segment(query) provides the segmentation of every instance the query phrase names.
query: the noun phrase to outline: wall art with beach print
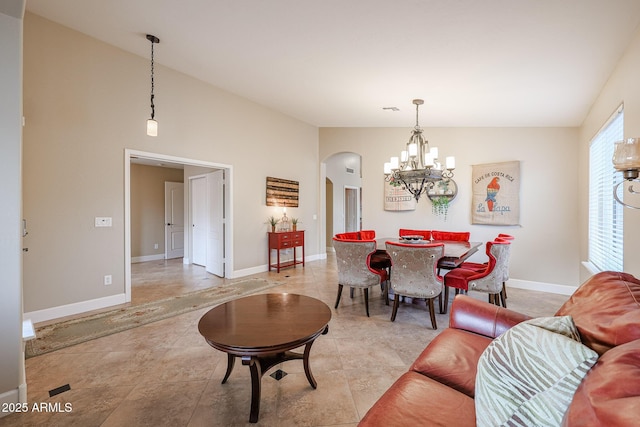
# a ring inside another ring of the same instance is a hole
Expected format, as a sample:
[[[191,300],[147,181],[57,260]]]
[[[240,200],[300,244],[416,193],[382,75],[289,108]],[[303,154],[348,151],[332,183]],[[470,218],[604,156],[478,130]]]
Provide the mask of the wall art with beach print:
[[[416,210],[416,201],[413,195],[407,190],[404,187],[399,181],[394,181],[392,177],[390,181],[384,180],[384,210],[389,211],[399,211]]]
[[[472,224],[499,225],[519,225],[519,217],[520,203],[519,199],[520,187],[520,161],[510,161],[506,162],[476,165],[472,165]]]

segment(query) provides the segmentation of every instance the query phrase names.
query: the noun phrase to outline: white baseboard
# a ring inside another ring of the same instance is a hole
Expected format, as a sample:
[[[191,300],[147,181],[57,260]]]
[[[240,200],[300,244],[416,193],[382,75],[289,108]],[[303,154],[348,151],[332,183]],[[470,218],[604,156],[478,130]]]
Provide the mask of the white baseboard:
[[[508,288],[509,287],[551,293],[565,295],[572,295],[577,288],[572,286],[540,282],[529,281],[516,279],[510,279],[507,283]]]
[[[235,270],[230,274],[229,278],[237,278],[244,277],[250,275],[261,273],[268,271],[268,266],[266,265],[261,265],[263,266],[258,266],[240,270]]]
[[[0,406],[4,408],[6,404],[10,404],[23,403],[20,400],[20,388],[17,388],[0,394]],[[0,418],[1,418],[12,413],[10,412],[0,411]]]
[[[235,270],[232,274],[230,278],[237,278],[246,276],[254,274],[263,273],[268,271],[268,264],[259,266],[253,267],[241,270]],[[327,258],[326,252],[325,254],[320,254],[308,256],[305,257],[305,262],[308,262],[325,259]],[[281,257],[281,262],[284,261],[289,260],[292,258]],[[297,265],[296,268],[301,267],[301,265]]]
[[[30,319],[33,323],[37,323],[67,316],[74,315],[90,311],[109,307],[120,304],[124,304],[126,301],[124,293],[106,297],[59,306],[31,312],[27,312],[23,314],[23,319]]]
[[[150,261],[160,260],[164,260],[164,254],[156,254],[154,255],[149,255],[134,257],[131,258],[131,262],[134,263],[138,263]]]

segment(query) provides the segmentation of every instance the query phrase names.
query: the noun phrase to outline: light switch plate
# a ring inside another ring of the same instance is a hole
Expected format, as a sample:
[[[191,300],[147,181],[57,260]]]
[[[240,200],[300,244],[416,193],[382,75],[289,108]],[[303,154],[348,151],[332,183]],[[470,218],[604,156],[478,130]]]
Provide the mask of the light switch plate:
[[[110,217],[95,217],[95,227],[111,227],[112,225],[112,218]]]

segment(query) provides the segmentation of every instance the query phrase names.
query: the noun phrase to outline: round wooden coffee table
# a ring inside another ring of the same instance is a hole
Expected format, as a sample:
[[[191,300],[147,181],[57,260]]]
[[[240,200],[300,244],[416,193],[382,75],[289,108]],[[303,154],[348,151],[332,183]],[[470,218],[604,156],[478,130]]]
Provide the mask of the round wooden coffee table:
[[[209,311],[200,319],[198,327],[200,333],[210,345],[228,354],[228,365],[222,384],[226,382],[232,372],[236,358],[241,357],[242,364],[250,367],[252,387],[250,422],[257,423],[260,407],[261,379],[264,373],[277,364],[289,360],[302,359],[306,376],[313,389],[318,387],[309,367],[309,356],[312,344],[317,337],[328,332],[328,324],[331,318],[331,310],[325,303],[311,297],[295,294],[281,293],[254,295],[237,299],[217,306]],[[304,353],[298,353],[289,351],[304,345]]]

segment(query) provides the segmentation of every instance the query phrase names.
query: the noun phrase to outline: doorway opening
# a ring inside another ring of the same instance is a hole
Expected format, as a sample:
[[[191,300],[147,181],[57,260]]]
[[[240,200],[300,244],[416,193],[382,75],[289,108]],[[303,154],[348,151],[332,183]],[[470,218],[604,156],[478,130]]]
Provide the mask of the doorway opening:
[[[326,158],[321,165],[321,182],[326,183],[321,188],[321,203],[325,211],[324,234],[320,234],[322,248],[323,245],[326,251],[333,251],[331,239],[335,234],[351,230],[356,231],[362,229],[362,181],[361,168],[362,160],[360,154],[349,152],[343,152],[334,154]]]
[[[210,243],[216,245],[216,250],[209,257],[215,265],[215,273],[225,278],[231,278],[233,273],[232,239],[233,235],[232,212],[232,166],[223,164],[146,152],[125,149],[124,169],[125,173],[125,221],[124,225],[125,233],[124,251],[125,255],[125,302],[131,302],[131,261],[131,163],[138,163],[159,166],[185,168],[185,185],[190,181],[190,177],[200,177],[210,175],[214,178],[215,189],[206,196],[218,198],[211,204],[215,206],[208,218],[214,218],[213,234],[206,236]],[[191,217],[192,211],[192,196],[185,186],[184,213],[184,221],[186,226],[184,232],[184,251],[183,264],[192,264],[192,259],[193,238]]]

